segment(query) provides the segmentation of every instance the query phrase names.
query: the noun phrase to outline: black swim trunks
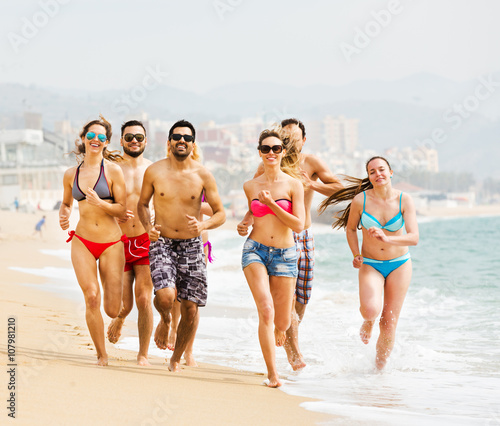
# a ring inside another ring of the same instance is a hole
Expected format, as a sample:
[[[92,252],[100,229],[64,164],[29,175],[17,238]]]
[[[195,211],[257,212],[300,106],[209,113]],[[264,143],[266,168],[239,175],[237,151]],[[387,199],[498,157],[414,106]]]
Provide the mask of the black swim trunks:
[[[201,307],[206,305],[207,295],[207,281],[206,266],[202,240],[201,236],[190,239],[172,239],[164,237],[160,237],[157,242],[151,242],[149,255],[151,275],[155,292],[163,288],[177,288],[177,300],[183,299],[194,302]]]

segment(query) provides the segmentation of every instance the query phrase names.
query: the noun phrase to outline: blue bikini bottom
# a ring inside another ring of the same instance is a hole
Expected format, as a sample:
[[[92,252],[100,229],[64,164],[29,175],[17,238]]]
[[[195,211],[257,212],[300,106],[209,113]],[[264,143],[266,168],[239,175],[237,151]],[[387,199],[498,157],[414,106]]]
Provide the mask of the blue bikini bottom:
[[[363,263],[368,265],[372,267],[378,271],[385,279],[393,271],[398,268],[406,262],[411,257],[408,251],[406,254],[396,258],[388,260],[377,260],[363,257]]]

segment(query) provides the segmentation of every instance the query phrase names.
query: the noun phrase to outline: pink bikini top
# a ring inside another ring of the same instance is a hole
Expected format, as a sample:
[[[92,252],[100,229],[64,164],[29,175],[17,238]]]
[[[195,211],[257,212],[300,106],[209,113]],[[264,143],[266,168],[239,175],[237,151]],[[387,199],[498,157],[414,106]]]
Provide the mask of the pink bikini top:
[[[257,199],[253,199],[251,202],[251,208],[252,212],[255,217],[261,217],[270,214],[275,215],[275,213],[266,205],[262,203]],[[280,207],[285,211],[289,213],[293,213],[292,203],[290,200],[284,199],[275,200],[276,204]]]

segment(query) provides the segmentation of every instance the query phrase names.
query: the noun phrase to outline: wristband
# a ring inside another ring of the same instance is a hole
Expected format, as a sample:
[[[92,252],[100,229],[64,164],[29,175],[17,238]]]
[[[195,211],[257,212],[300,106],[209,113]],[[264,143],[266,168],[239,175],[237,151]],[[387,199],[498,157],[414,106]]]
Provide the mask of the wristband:
[[[362,256],[361,254],[357,254],[353,257],[355,258],[359,256],[363,257]]]

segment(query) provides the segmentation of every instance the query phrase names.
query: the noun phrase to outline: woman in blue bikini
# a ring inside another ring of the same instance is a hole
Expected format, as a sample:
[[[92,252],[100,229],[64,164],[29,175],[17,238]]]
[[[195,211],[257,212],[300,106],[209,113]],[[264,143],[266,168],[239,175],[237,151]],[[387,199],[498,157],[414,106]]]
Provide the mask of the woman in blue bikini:
[[[410,283],[412,272],[412,265],[408,247],[418,244],[419,236],[415,207],[410,196],[392,188],[391,181],[393,172],[387,160],[378,156],[370,159],[365,166],[369,177],[364,179],[346,178],[353,184],[334,194],[324,201],[320,207],[322,211],[328,206],[344,201],[352,201],[334,223],[333,228],[345,228],[348,243],[353,255],[353,267],[359,270],[360,311],[364,319],[360,332],[361,340],[367,345],[371,336],[373,326],[378,315],[382,312],[379,323],[380,334],[376,347],[376,367],[381,370],[385,365],[394,345],[397,324],[401,309]],[[362,247],[360,252],[357,231],[360,224],[363,236]]]

